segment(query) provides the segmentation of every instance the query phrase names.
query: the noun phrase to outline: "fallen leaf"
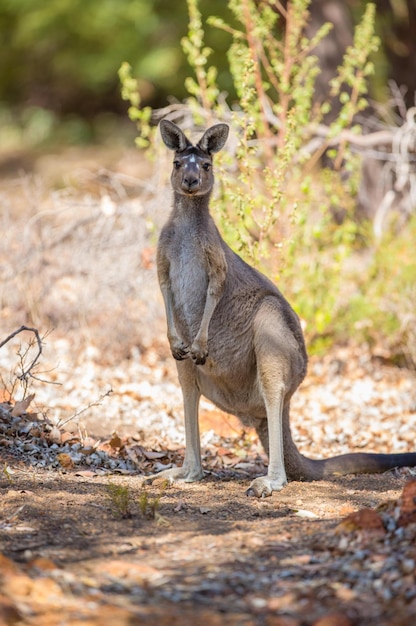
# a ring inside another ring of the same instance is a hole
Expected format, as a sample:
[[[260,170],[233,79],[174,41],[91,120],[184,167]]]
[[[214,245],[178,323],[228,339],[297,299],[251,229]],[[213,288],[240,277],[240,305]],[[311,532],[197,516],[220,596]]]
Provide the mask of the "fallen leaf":
[[[19,570],[18,566],[10,559],[1,553],[0,554],[0,570],[2,573],[2,575],[9,574],[16,574]]]
[[[30,526],[22,524],[20,524],[15,527],[15,530],[19,532],[32,533],[36,533],[37,531],[36,529]]]
[[[294,510],[295,517],[296,516],[301,518],[310,519],[317,519],[319,516],[312,512],[307,510],[300,509],[298,510]]]
[[[154,451],[142,449],[142,452],[145,457],[149,460],[153,460],[162,458],[166,456],[166,452],[163,451],[161,452]]]
[[[93,437],[88,436],[83,438],[83,447],[88,449],[89,448],[97,448],[100,442],[93,438]]]
[[[52,571],[58,569],[58,566],[50,559],[46,557],[38,556],[27,563],[28,567],[37,569],[45,572]]]
[[[48,440],[53,443],[61,443],[61,433],[58,427],[54,426],[53,426],[47,436]]]
[[[78,471],[74,474],[77,476],[88,478],[92,478],[97,476],[98,474],[95,472],[91,470],[82,470]]]
[[[126,447],[125,450],[125,452],[129,460],[130,459],[134,464],[138,465],[140,464],[140,460],[134,448],[132,447]]]
[[[416,480],[411,480],[404,486],[401,498],[400,515],[397,523],[399,527],[407,526],[412,523],[416,523]]]
[[[15,474],[15,471],[9,467],[9,466],[5,464],[3,470],[4,473],[9,480],[11,480],[10,477],[11,475]]]
[[[337,526],[335,530],[336,533],[351,532],[362,530],[373,532],[379,532],[384,534],[386,532],[380,515],[375,511],[371,509],[365,508],[349,515],[339,524]]]
[[[157,462],[153,465],[153,469],[155,473],[157,473],[164,470],[169,469],[173,467],[173,464],[171,463],[165,465],[159,462]]]
[[[216,450],[216,455],[219,456],[226,456],[230,455],[230,450],[222,446],[218,446],[218,447]]]
[[[58,461],[63,468],[70,469],[74,467],[74,463],[70,455],[66,453],[61,453],[56,456]]]
[[[235,465],[234,466],[235,469],[240,469],[245,471],[250,470],[255,470],[255,464],[252,462],[240,462]]]
[[[114,449],[119,449],[122,445],[122,441],[118,434],[116,433],[117,432],[113,433],[112,437],[109,442],[109,445]]]
[[[223,465],[228,467],[230,466],[234,466],[235,462],[236,464],[237,457],[236,457],[232,454],[227,455],[223,455],[221,458]]]
[[[40,438],[42,433],[41,429],[38,427],[31,427],[29,431],[29,433],[31,437]]]
[[[16,402],[13,409],[11,413],[12,417],[19,417],[27,412],[27,410],[30,404],[34,398],[36,394],[31,394],[24,399]]]
[[[80,452],[86,456],[88,456],[92,454],[96,451],[95,448],[91,447],[81,447],[80,449],[79,447],[79,452]]]
[[[80,438],[72,433],[66,431],[61,434],[61,442],[64,444],[70,442],[74,443],[80,441]]]

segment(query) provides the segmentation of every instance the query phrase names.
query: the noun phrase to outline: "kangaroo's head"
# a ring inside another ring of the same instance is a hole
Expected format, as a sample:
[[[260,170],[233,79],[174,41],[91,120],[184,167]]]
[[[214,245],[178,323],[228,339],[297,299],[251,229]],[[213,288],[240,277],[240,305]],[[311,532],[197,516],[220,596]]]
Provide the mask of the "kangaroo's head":
[[[195,147],[176,124],[168,120],[162,120],[160,124],[161,136],[166,146],[175,152],[171,180],[174,191],[184,195],[204,195],[211,192],[214,181],[212,170],[212,154],[222,149],[228,137],[229,127],[225,124],[217,124],[207,129]]]

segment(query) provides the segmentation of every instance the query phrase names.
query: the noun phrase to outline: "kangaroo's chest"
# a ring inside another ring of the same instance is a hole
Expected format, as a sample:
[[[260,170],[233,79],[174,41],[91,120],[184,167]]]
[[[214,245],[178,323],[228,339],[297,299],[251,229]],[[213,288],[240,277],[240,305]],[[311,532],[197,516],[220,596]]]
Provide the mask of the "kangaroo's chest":
[[[196,241],[191,240],[180,240],[175,246],[175,250],[170,259],[169,274],[173,302],[176,315],[181,326],[185,325],[192,328],[200,323],[205,304],[208,285],[208,276],[205,257],[203,251]]]

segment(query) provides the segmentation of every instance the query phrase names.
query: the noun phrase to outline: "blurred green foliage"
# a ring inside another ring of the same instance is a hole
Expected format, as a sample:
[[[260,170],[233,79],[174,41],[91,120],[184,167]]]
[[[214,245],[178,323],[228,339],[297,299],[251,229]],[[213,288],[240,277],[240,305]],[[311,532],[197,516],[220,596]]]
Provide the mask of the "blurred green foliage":
[[[55,121],[75,115],[88,120],[102,112],[125,113],[124,104],[120,97],[116,70],[126,61],[132,66],[132,75],[138,78],[143,103],[154,107],[165,105],[170,96],[181,101],[187,94],[185,83],[188,73],[186,57],[181,47],[181,40],[187,35],[188,9],[186,0],[178,0],[173,3],[160,0],[0,0],[0,32],[2,47],[0,58],[0,111],[11,110],[13,115],[18,117],[21,110],[42,108],[53,113],[52,119],[44,119],[43,130],[48,124],[55,128]],[[397,63],[398,70],[408,69],[406,76],[413,76],[410,58],[412,41],[411,25],[407,23],[412,0],[395,3],[385,0],[379,0],[377,14],[378,28],[389,37],[383,37],[384,52],[378,58],[377,82],[384,90],[389,63]],[[232,101],[235,95],[235,86],[228,71],[227,53],[232,42],[231,34],[219,28],[205,28],[207,17],[212,16],[232,27],[235,20],[227,2],[223,0],[202,0],[199,6],[206,45],[213,50],[211,64],[219,71],[216,80],[221,91],[229,92]],[[353,22],[357,23],[367,3],[365,0],[334,0],[345,7]],[[85,135],[86,129],[72,120],[74,136]],[[312,5],[319,11],[319,6],[326,3],[313,0]],[[278,34],[281,26],[278,22],[273,28],[273,33]]]
[[[385,355],[392,356],[398,365],[416,368],[416,264],[416,216],[413,215],[405,228],[399,229],[394,228],[384,234],[384,238],[374,247],[366,269],[356,273],[355,289],[348,303],[341,311],[335,330],[337,336],[346,339],[348,330],[353,329],[354,336],[378,347],[383,346]]]
[[[107,109],[120,111],[122,104],[119,96],[117,71],[124,60],[132,65],[134,75],[139,77],[141,93],[148,103],[161,105],[172,94],[179,99],[185,96],[184,82],[186,75],[186,66],[180,43],[187,30],[187,7],[185,1],[171,3],[160,0],[0,0],[0,31],[3,51],[0,57],[0,101],[3,105],[44,107],[63,115],[75,112],[82,116],[88,116]],[[216,48],[218,57],[225,53],[227,41],[221,34],[213,32],[211,44]],[[210,0],[208,10],[224,14],[224,3],[219,0]]]

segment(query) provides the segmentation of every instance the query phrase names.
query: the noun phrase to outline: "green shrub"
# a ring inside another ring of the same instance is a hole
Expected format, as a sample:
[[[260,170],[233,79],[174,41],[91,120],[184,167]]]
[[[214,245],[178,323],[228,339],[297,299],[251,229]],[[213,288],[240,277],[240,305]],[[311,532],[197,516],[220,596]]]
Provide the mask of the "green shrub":
[[[212,205],[226,240],[250,262],[259,265],[281,288],[303,320],[310,349],[317,350],[335,340],[344,340],[354,336],[371,340],[373,329],[364,320],[381,320],[376,333],[394,334],[399,343],[401,295],[411,288],[401,272],[397,277],[397,310],[386,312],[386,301],[392,307],[391,295],[385,296],[392,274],[384,275],[390,269],[385,252],[400,255],[400,246],[393,251],[394,239],[387,241],[373,254],[373,241],[370,225],[356,217],[356,199],[360,183],[361,159],[350,151],[348,137],[363,132],[355,123],[355,115],[366,107],[367,80],[373,71],[371,54],[377,50],[378,40],[374,34],[375,4],[367,3],[362,19],[355,32],[353,45],[346,50],[342,65],[330,83],[326,102],[316,102],[315,82],[319,72],[318,60],[313,53],[315,46],[329,33],[330,25],[324,24],[311,40],[304,35],[309,16],[309,0],[291,0],[284,11],[285,25],[280,39],[275,36],[281,15],[275,10],[279,4],[266,1],[232,0],[228,2],[234,21],[232,25],[217,17],[208,18],[209,25],[229,33],[230,41],[228,56],[230,71],[238,98],[238,106],[229,107],[218,89],[216,67],[210,65],[211,51],[204,43],[204,31],[197,0],[189,0],[189,32],[182,45],[195,75],[186,82],[190,96],[186,103],[198,129],[218,119],[230,123],[235,147],[234,153],[221,152],[216,159],[218,191]],[[127,92],[124,79],[124,94],[132,103],[131,116],[138,124],[139,135],[152,142],[149,110],[140,111]],[[339,114],[327,117],[335,103]],[[374,310],[381,306],[385,313],[377,316]],[[325,153],[325,165],[320,159]]]
[[[388,232],[375,249],[368,267],[368,271],[356,283],[357,287],[345,315],[349,327],[353,328],[356,336],[376,346],[381,353],[401,365],[416,368],[416,216],[413,216],[407,226],[399,232]]]

